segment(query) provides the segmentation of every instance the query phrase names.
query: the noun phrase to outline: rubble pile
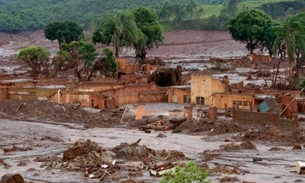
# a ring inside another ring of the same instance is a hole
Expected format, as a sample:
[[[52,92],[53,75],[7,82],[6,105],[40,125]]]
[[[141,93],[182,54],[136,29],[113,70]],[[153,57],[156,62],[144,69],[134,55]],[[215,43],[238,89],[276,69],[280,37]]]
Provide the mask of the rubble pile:
[[[153,72],[149,77],[149,82],[154,82],[159,86],[163,87],[168,86],[173,86],[180,85],[182,82],[182,68],[180,67],[176,68],[178,69],[172,68],[161,68]]]
[[[183,131],[186,131],[190,133],[195,132],[208,132],[208,135],[216,135],[230,133],[240,132],[244,130],[244,128],[240,123],[234,122],[227,120],[219,120],[215,122],[212,122],[204,119],[202,120],[194,120],[186,121],[182,123],[173,130],[174,134],[175,133]]]
[[[172,130],[174,129],[182,123],[186,121],[186,119],[161,119],[141,126],[140,125],[139,130],[147,132],[148,133],[152,131],[150,130],[163,131]]]
[[[85,110],[77,105],[71,104],[57,104],[45,101],[34,99],[32,100],[6,100],[0,104],[0,117],[3,119],[19,120],[34,121],[38,121],[67,122],[84,124],[85,127],[109,127],[115,125],[112,123],[119,123],[121,117],[123,112],[118,109],[110,110],[106,110],[99,112],[92,113]]]
[[[46,166],[56,168],[63,168],[63,169],[80,171],[84,172],[84,176],[91,178],[97,178],[101,180],[110,175],[114,174],[118,170],[122,171],[135,172],[140,172],[148,167],[153,167],[157,161],[170,162],[174,161],[187,160],[189,159],[181,152],[173,150],[167,151],[166,150],[156,151],[147,147],[144,145],[139,145],[141,139],[131,144],[127,143],[122,143],[114,148],[112,149],[113,153],[108,151],[104,149],[96,143],[89,140],[86,141],[82,140],[76,141],[72,147],[68,149],[63,152],[63,156],[61,160],[45,162],[42,167]],[[143,161],[138,165],[128,166],[124,161]],[[113,160],[114,157],[117,160]]]
[[[83,171],[85,176],[91,178],[99,178],[101,181],[105,177],[115,172],[118,167],[116,166],[115,161],[112,161],[112,159],[108,152],[101,147],[96,143],[89,140],[85,141],[79,140],[74,143],[74,146],[63,152],[63,156],[61,161],[57,162],[46,163],[45,166],[50,166],[54,168],[62,168],[72,170]]]
[[[0,181],[0,183],[26,183],[22,176],[19,174],[6,174],[4,175],[3,175]]]
[[[256,128],[256,127],[248,129],[249,130],[241,132],[237,135],[232,137],[236,139],[241,139],[244,141],[253,141],[253,140],[257,141],[274,142],[282,144],[280,145],[285,145],[285,144],[289,145],[297,143],[303,143],[305,140],[305,136],[303,132],[303,130],[297,129],[293,131],[286,131],[276,128],[278,127],[272,126],[264,126],[266,127]]]
[[[167,150],[169,151],[163,150],[157,151],[147,147],[144,145],[139,145],[139,144],[141,140],[140,138],[139,140],[135,142],[130,144],[128,143],[122,143],[111,150],[115,153],[116,158],[134,161],[157,162],[155,161],[174,161],[185,160],[189,159],[181,152],[173,150]]]
[[[239,144],[233,143],[229,143],[225,145],[221,145],[220,148],[222,150],[230,151],[243,150],[257,150],[256,146],[251,142],[250,141],[246,141],[244,142],[243,142]]]
[[[234,167],[231,168],[225,165],[218,165],[212,168],[209,168],[208,173],[209,171],[209,175],[224,174],[240,174],[240,172],[236,169],[238,168]]]

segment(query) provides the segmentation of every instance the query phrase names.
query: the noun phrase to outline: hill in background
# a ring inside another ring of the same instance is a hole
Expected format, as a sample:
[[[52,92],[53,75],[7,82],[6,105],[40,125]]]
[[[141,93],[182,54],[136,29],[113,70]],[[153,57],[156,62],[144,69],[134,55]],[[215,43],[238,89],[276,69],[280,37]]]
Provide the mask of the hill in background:
[[[92,29],[96,28],[99,22],[102,17],[113,15],[114,10],[128,10],[142,6],[148,7],[152,9],[157,13],[160,12],[166,2],[174,9],[164,9],[171,14],[171,17],[162,20],[161,23],[169,29],[224,29],[225,25],[219,26],[221,23],[213,21],[221,14],[221,12],[230,1],[238,2],[240,9],[251,8],[255,7],[260,8],[273,17],[278,18],[284,16],[288,13],[293,13],[304,9],[305,3],[303,0],[293,1],[270,0],[267,2],[264,0],[180,0],[173,0],[169,1],[159,0],[111,0],[113,1],[105,0],[0,0],[0,31],[5,31],[34,30],[43,28],[47,24],[54,21],[58,21],[69,20],[74,21],[82,25],[86,29]],[[190,11],[188,10],[186,5],[190,5],[192,8],[196,7],[196,16],[190,16]],[[197,23],[204,20],[205,24]],[[210,26],[209,24],[213,23],[216,25]],[[181,26],[174,26],[178,24]]]

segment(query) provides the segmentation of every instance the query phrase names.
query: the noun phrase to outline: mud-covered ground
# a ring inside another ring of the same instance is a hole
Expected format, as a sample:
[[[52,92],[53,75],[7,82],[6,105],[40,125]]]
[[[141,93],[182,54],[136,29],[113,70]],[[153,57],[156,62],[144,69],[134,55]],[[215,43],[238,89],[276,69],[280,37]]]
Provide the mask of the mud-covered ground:
[[[216,122],[211,122],[207,120],[173,122],[161,116],[136,121],[131,117],[121,119],[125,106],[101,111],[80,107],[76,105],[58,104],[35,100],[17,101],[5,101],[0,104],[0,176],[9,173],[20,173],[27,182],[157,182],[161,179],[149,175],[148,168],[168,162],[181,163],[191,160],[196,162],[208,171],[211,182],[255,182],[259,183],[270,182],[301,182],[305,181],[302,175],[297,174],[295,168],[296,162],[304,160],[303,144],[305,140],[304,129],[296,129],[292,131],[284,131],[271,126],[262,127],[252,126],[246,126],[232,121],[230,117],[220,116]],[[218,31],[176,31],[165,33],[165,43],[158,48],[149,52],[148,57],[159,57],[165,59],[169,67],[174,67],[179,64],[184,66],[185,79],[192,72],[190,67],[219,76],[225,74],[229,75],[231,83],[243,81],[251,87],[261,87],[267,83],[274,63],[259,63],[260,69],[252,69],[250,63],[235,63],[233,59],[247,55],[244,45],[232,40],[228,32]],[[15,73],[27,77],[24,66],[14,58],[19,49],[31,45],[39,45],[50,49],[54,54],[59,46],[43,38],[43,31],[24,32],[13,35],[0,33],[1,44],[0,51],[1,56],[0,67],[1,74],[8,74]],[[138,128],[161,121],[170,126],[169,130],[146,133]],[[232,62],[222,63],[216,63],[210,57],[225,58],[230,58]],[[282,64],[282,78],[285,79],[286,66]],[[123,49],[121,54],[130,55],[130,50]],[[88,178],[93,172],[97,172],[96,178]],[[103,48],[97,44],[98,49]]]

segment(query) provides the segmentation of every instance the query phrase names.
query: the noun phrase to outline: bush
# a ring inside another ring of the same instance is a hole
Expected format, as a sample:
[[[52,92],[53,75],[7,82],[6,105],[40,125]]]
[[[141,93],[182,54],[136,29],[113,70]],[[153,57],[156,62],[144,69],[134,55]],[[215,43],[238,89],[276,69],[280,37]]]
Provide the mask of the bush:
[[[170,171],[163,175],[162,180],[161,178],[160,183],[208,183],[212,182],[208,179],[206,171],[201,169],[196,163],[192,162],[187,162],[184,167],[176,166],[175,166],[174,170]]]

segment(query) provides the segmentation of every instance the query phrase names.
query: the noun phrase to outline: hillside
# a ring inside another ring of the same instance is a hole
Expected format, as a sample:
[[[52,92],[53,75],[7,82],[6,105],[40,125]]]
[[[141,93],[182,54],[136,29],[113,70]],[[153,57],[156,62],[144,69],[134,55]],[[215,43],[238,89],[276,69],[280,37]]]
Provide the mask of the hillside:
[[[168,2],[176,9],[167,10],[167,12],[171,12],[171,18],[175,19],[182,15],[173,15],[173,13],[180,13],[184,11],[184,17],[189,17],[190,14],[188,10],[180,10],[187,4],[193,5],[198,11],[196,12],[197,16],[191,18],[197,20],[192,24],[197,26],[199,21],[209,22],[206,20],[201,20],[203,17],[208,18],[214,15],[218,16],[229,0],[170,0],[172,1],[156,0],[152,1],[148,0],[114,0],[110,1],[106,0],[29,0],[0,0],[0,31],[10,31],[8,32],[23,30],[34,30],[43,28],[47,24],[54,21],[70,20],[79,23],[86,29],[94,29],[102,17],[108,16],[113,14],[114,10],[128,10],[142,6],[148,7],[152,9],[156,12],[160,11],[165,3]],[[262,9],[266,12],[272,14],[275,18],[286,14],[288,10],[292,13],[304,8],[305,4],[303,0],[293,1],[288,1],[274,0],[265,1],[265,0],[244,0],[238,1],[240,4],[240,9],[257,7]],[[187,29],[185,28],[193,29],[195,28],[185,22],[185,26],[172,27],[172,29]],[[209,26],[205,24],[196,29],[214,29],[218,26]],[[178,21],[189,21],[189,19],[183,18]],[[169,26],[177,24],[177,22],[171,23],[173,24],[167,22]],[[180,3],[180,7],[176,5]]]

